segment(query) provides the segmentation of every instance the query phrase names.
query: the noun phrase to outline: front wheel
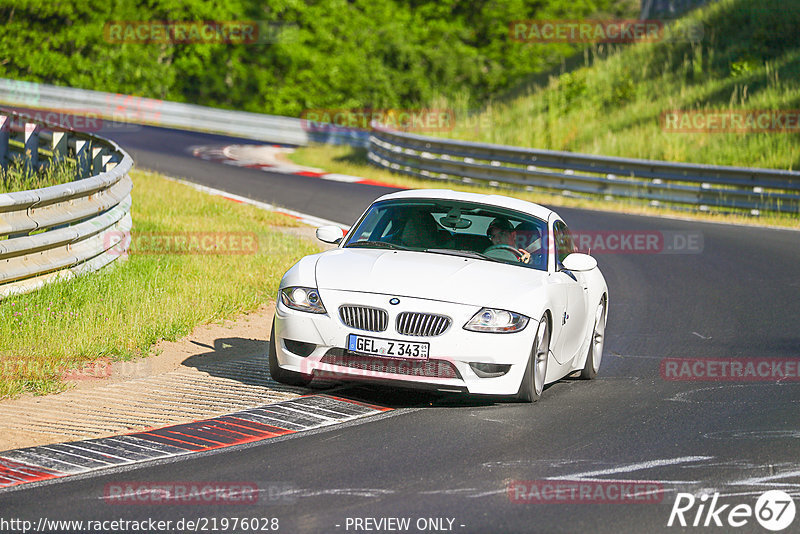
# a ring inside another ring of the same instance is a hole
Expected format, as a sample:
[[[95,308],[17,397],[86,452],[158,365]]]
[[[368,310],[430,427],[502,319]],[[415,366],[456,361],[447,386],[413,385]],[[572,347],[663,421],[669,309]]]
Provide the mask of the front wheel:
[[[516,400],[522,402],[535,402],[540,399],[544,388],[549,353],[550,331],[546,314],[540,320],[533,346],[528,362],[524,376],[518,392],[515,397]]]
[[[305,387],[312,381],[312,376],[287,370],[280,368],[277,357],[276,344],[278,342],[275,335],[275,322],[273,318],[273,321],[270,338],[270,345],[268,362],[269,366],[269,371],[272,379],[280,383],[288,385]]]
[[[598,306],[596,313],[592,335],[585,365],[579,376],[583,379],[593,379],[597,376],[601,362],[603,353],[606,319],[606,302],[604,297]]]

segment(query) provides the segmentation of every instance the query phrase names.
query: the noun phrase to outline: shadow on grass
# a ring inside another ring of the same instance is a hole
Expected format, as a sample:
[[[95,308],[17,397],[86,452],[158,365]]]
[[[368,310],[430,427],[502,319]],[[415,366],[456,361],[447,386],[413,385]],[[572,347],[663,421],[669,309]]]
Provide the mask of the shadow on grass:
[[[367,157],[368,152],[366,148],[356,147],[351,147],[351,150],[346,154],[334,157],[334,161],[340,163],[356,165],[368,165],[369,161]]]

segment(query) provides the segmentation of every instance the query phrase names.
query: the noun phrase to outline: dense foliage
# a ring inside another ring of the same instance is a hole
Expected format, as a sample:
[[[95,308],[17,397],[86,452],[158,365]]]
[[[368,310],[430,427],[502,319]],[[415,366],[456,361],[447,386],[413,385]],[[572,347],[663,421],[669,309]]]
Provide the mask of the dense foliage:
[[[587,16],[636,16],[637,0],[323,0],[304,2],[296,0],[115,0],[100,2],[29,0],[0,0],[0,77],[43,82],[245,110],[298,116],[304,109],[331,107],[409,107],[423,105],[439,97],[468,94],[470,102],[480,102],[487,96],[515,84],[527,74],[560,64],[575,48],[564,44],[521,46],[508,38],[510,21],[525,19],[574,19]],[[208,21],[257,20],[275,24],[280,30],[273,42],[257,44],[114,44],[102,31],[110,21],[181,21]]]

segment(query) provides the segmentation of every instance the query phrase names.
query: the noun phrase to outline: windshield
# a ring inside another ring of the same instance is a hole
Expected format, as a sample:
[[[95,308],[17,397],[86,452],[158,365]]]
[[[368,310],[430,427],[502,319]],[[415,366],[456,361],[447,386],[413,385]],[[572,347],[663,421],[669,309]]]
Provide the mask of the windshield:
[[[448,200],[433,200],[416,199],[378,202],[372,206],[350,233],[343,247],[401,249],[438,254],[448,254],[488,261],[497,261],[546,271],[547,265],[546,249],[547,226],[545,221],[524,213],[488,205]]]

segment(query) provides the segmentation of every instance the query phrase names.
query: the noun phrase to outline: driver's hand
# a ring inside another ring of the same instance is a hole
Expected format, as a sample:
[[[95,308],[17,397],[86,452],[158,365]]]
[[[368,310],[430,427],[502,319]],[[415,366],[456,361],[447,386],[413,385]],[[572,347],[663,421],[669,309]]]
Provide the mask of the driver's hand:
[[[524,263],[529,263],[531,258],[531,254],[527,251],[524,249],[518,249],[521,254],[520,261]]]

